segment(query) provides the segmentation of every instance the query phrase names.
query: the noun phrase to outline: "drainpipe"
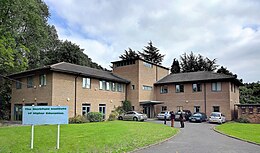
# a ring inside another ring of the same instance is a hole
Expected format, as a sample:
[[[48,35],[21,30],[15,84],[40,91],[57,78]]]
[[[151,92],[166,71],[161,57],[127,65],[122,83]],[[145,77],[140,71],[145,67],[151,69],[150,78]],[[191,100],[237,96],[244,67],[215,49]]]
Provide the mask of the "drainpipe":
[[[78,73],[77,76],[75,78],[75,93],[74,106],[74,115],[76,118],[76,105],[77,97],[76,99],[77,93],[77,79],[79,75]]]
[[[206,83],[204,81],[204,103],[205,115],[206,113]]]

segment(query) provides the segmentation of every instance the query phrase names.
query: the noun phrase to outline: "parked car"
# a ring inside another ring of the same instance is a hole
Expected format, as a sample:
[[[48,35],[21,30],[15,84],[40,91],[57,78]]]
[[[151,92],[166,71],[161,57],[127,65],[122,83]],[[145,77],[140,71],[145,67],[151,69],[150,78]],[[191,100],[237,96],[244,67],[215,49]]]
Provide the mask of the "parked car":
[[[118,119],[121,120],[125,120],[138,121],[142,121],[147,120],[147,115],[140,112],[133,111],[129,111],[123,114],[119,115]]]
[[[175,113],[175,121],[179,121],[179,119],[181,112],[182,112],[184,118],[187,122],[189,119],[189,118],[192,114],[190,110],[183,110],[183,111],[179,111]]]
[[[209,117],[209,123],[220,123],[221,124],[226,122],[226,119],[224,115],[220,112],[212,112],[210,116]]]
[[[170,111],[164,111],[160,112],[157,116],[157,118],[160,120],[164,120],[165,112],[166,114],[166,119],[169,120],[170,120],[171,116]]]
[[[207,120],[207,117],[205,113],[197,112],[195,113],[190,117],[189,116],[189,121],[192,122],[202,122]]]

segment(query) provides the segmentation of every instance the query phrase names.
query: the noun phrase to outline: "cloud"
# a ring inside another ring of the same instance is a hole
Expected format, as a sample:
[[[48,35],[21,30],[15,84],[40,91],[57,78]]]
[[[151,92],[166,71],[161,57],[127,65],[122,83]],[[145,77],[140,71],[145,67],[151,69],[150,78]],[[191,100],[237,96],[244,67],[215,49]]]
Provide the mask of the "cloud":
[[[260,16],[259,12],[260,6],[260,2],[256,0],[249,1],[241,0],[235,0],[225,1],[219,0],[207,1],[201,0],[195,1],[191,0],[185,1],[179,0],[173,1],[167,0],[163,1],[155,0],[134,1],[118,0],[103,1],[97,0],[90,1],[78,0],[80,1],[67,0],[59,1],[45,0],[50,9],[52,16],[49,22],[55,26],[61,39],[68,39],[78,44],[85,49],[85,53],[95,61],[104,67],[109,68],[110,62],[117,60],[120,55],[129,47],[135,50],[141,51],[148,41],[152,40],[155,46],[159,48],[162,54],[166,54],[163,65],[167,67],[171,66],[173,58],[177,58],[185,52],[193,51],[194,53],[202,55],[211,59],[217,58],[219,65],[223,65],[247,82],[255,81],[259,80],[260,71],[256,69],[260,64],[260,50],[260,33],[259,35]]]

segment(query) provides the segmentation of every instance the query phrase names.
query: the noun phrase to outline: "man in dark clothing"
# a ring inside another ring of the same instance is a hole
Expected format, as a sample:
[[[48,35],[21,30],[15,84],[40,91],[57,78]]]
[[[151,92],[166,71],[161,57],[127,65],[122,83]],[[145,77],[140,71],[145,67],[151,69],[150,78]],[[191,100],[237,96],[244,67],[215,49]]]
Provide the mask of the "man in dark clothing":
[[[175,115],[173,111],[171,111],[170,115],[171,113],[171,127],[174,127],[174,123]]]
[[[182,112],[181,113],[179,119],[180,120],[181,128],[184,128],[184,120]]]
[[[164,123],[166,126],[167,116],[167,110],[164,115]]]

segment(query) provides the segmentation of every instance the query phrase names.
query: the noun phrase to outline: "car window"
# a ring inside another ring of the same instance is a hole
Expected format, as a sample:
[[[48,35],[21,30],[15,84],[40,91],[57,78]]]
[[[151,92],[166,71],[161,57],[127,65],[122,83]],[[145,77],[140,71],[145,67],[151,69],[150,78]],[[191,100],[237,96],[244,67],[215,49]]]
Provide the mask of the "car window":
[[[201,114],[195,114],[192,116],[197,117],[199,117],[203,115]]]
[[[165,114],[165,112],[161,112],[161,114]]]
[[[133,114],[133,112],[128,112],[125,114]]]
[[[216,113],[213,113],[209,116],[220,117],[220,114]]]

